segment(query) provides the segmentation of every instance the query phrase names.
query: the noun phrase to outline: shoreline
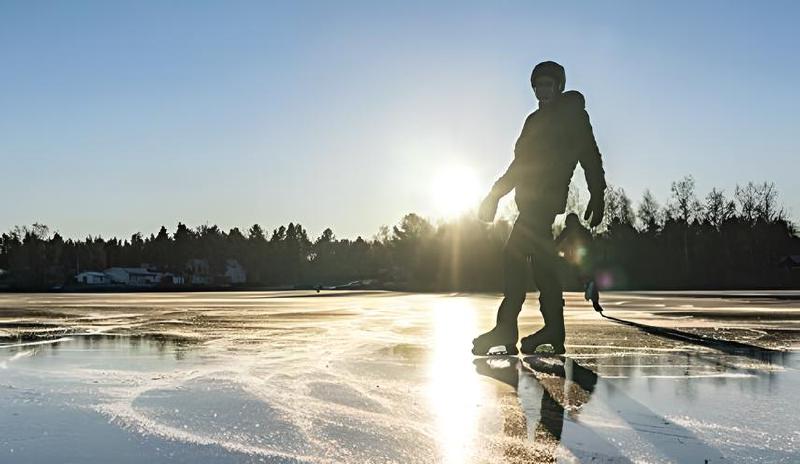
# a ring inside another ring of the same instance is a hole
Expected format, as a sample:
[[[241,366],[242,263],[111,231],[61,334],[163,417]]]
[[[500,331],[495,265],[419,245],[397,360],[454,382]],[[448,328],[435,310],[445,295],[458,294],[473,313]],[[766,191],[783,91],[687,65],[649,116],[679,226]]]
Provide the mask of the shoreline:
[[[212,286],[194,287],[190,286],[158,287],[140,287],[106,286],[51,289],[35,289],[0,288],[0,294],[116,294],[139,293],[177,293],[266,292],[317,291],[317,287],[302,285],[304,286]],[[701,298],[768,298],[792,300],[800,300],[800,289],[792,288],[758,288],[736,289],[719,288],[717,289],[611,289],[602,291],[601,296],[606,293],[621,293],[659,296]],[[395,287],[367,286],[355,286],[357,287],[321,288],[318,294],[334,292],[364,291],[432,294],[449,293],[459,295],[502,294],[502,290],[463,290],[441,289],[422,289]],[[528,293],[536,293],[538,290],[529,290]],[[564,289],[565,293],[575,291]]]

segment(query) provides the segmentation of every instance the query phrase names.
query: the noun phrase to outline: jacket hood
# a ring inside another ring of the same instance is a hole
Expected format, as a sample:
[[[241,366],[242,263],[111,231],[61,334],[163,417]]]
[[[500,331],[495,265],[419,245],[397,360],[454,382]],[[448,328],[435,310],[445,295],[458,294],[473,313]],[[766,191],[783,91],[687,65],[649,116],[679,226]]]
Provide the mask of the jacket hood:
[[[583,95],[578,91],[574,90],[570,90],[563,93],[560,98],[563,104],[580,109],[585,109],[585,99]]]

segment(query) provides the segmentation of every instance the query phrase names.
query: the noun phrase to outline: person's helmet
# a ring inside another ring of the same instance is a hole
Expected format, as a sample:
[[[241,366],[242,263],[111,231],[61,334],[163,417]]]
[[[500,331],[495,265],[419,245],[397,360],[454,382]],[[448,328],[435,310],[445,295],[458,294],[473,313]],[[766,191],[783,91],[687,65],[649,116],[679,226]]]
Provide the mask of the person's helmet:
[[[566,79],[564,67],[553,61],[545,61],[536,65],[533,70],[531,76],[531,83],[532,87],[535,87],[534,83],[536,78],[542,76],[547,76],[553,78],[558,84],[558,90],[564,92]]]

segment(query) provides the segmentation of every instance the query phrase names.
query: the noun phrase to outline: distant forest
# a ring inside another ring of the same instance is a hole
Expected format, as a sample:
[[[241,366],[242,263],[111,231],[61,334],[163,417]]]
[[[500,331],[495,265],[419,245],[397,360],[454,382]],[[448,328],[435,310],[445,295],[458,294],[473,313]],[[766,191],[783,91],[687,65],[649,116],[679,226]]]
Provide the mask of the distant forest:
[[[44,225],[19,226],[0,236],[0,289],[32,290],[74,285],[78,271],[100,271],[112,267],[142,267],[179,274],[185,272],[190,259],[207,260],[211,275],[222,275],[227,259],[237,259],[247,272],[247,287],[311,288],[318,285],[331,286],[354,281],[369,282],[372,287],[424,291],[502,291],[502,250],[513,223],[513,216],[486,225],[470,215],[435,224],[412,212],[391,228],[383,227],[373,238],[337,239],[330,227],[313,240],[300,224],[292,223],[269,231],[256,223],[244,232],[235,227],[226,232],[213,224],[191,228],[180,222],[172,233],[165,227],[147,237],[137,232],[128,239],[89,237],[82,240],[65,239]],[[715,187],[703,197],[696,194],[694,180],[690,175],[671,184],[671,195],[661,205],[648,190],[635,205],[620,186],[606,189],[606,218],[594,232],[593,256],[605,287],[616,289],[721,289],[800,288],[800,272],[789,257],[800,254],[800,237],[779,203],[774,183],[747,183],[728,195]],[[584,203],[574,187],[570,192],[568,211],[583,212]],[[554,235],[563,226],[554,225]]]

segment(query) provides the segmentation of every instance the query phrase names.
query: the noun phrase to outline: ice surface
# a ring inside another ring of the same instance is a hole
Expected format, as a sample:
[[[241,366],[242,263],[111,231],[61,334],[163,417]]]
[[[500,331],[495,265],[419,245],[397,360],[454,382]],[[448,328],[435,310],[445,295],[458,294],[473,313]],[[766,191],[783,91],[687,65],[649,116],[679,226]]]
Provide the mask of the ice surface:
[[[753,351],[733,353],[656,336],[600,318],[578,293],[567,295],[567,357],[472,357],[471,338],[491,327],[499,295],[415,294],[380,292],[243,292],[233,293],[84,294],[0,295],[0,462],[444,462],[704,462],[793,462],[800,449],[800,402],[795,400],[800,381],[798,356],[756,348],[788,350],[800,346],[800,299],[766,293],[750,294],[623,293],[603,295],[607,314],[623,319],[754,345]],[[541,324],[532,295],[520,321],[522,335],[537,329]]]

